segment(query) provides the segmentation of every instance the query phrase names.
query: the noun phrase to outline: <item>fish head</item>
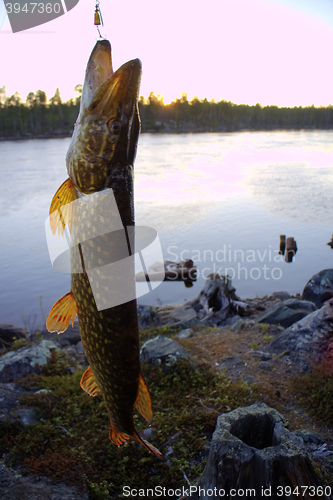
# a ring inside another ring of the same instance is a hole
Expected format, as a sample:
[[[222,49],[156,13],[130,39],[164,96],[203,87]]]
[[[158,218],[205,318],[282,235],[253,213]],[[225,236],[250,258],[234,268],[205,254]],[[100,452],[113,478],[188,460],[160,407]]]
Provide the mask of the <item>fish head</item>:
[[[120,67],[117,71],[113,72],[111,57],[111,45],[106,39],[97,42],[88,61],[83,89],[79,114],[66,158],[68,173],[73,184],[81,193],[88,194],[110,187],[110,181],[114,169],[123,166],[133,165],[135,157],[140,125],[138,106],[138,98],[141,75],[141,63],[139,59],[131,60]]]

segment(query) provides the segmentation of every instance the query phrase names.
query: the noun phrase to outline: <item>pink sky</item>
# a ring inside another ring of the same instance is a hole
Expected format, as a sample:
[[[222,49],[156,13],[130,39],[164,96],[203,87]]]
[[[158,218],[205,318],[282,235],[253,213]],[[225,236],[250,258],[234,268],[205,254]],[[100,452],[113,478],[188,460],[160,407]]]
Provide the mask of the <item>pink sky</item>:
[[[332,102],[332,78],[331,51],[333,44],[333,12],[331,0],[288,0],[207,0],[200,4],[189,0],[160,2],[149,0],[119,2],[100,0],[105,26],[101,31],[111,40],[115,68],[130,59],[139,57],[143,64],[141,95],[148,96],[151,91],[164,96],[166,103],[187,92],[190,99],[194,96],[230,100],[237,103],[287,105],[326,105]],[[0,34],[0,86],[7,85],[9,95],[19,90],[24,99],[29,91],[44,90],[50,98],[58,86],[64,99],[71,97],[76,84],[82,83],[87,60],[98,36],[93,23],[95,0],[80,0],[79,4],[67,14],[44,25],[19,33],[13,34],[1,3],[0,24],[4,21]]]

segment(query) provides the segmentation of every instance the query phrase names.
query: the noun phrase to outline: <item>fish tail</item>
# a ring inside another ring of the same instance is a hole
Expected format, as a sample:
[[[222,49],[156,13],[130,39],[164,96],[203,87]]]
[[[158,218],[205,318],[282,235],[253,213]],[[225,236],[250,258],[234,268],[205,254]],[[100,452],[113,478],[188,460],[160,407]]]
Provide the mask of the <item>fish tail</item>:
[[[162,459],[162,455],[160,451],[147,441],[142,438],[138,435],[136,431],[133,432],[133,437],[159,459]]]

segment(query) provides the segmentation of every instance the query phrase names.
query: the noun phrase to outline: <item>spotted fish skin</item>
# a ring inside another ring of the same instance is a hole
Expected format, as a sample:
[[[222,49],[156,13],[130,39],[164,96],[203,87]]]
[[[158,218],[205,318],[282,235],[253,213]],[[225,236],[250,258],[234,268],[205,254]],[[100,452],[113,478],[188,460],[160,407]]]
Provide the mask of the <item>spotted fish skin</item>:
[[[87,272],[93,263],[107,263],[109,255],[116,251],[124,235],[122,231],[93,238],[87,241],[83,259],[83,244],[73,245],[71,252],[71,291],[54,305],[47,320],[47,326],[50,331],[64,331],[77,312],[82,343],[90,366],[81,379],[81,387],[92,396],[102,393],[110,419],[110,440],[118,446],[132,436],[159,458],[161,454],[157,449],[138,435],[133,424],[133,406],[139,411],[150,424],[152,416],[151,403],[149,393],[140,371],[139,340],[136,300],[102,310],[97,309]],[[111,58],[111,46],[107,40],[97,41],[88,61],[79,114],[66,159],[69,178],[58,190],[51,203],[50,214],[54,213],[69,202],[112,188],[123,226],[127,227],[134,226],[133,167],[140,127],[140,122],[137,103],[141,74],[141,62],[137,59],[127,62],[113,73]],[[84,216],[77,217],[69,208],[62,218],[51,220],[51,229],[63,235],[65,223],[69,225],[72,241],[79,235],[84,235],[86,221]],[[101,297],[110,286],[115,291],[124,284],[122,278],[111,283],[103,274],[103,266],[98,277]],[[92,201],[89,212],[96,216],[96,221],[102,216],[100,205]],[[129,276],[134,277],[134,258]],[[129,253],[132,246],[127,238]]]

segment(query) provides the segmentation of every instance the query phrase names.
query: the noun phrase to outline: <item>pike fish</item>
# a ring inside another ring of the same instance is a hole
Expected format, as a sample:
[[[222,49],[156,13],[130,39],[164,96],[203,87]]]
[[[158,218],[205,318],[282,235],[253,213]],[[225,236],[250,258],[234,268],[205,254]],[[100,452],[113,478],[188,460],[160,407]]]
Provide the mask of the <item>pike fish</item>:
[[[71,234],[71,290],[54,304],[48,317],[46,325],[50,332],[64,332],[78,314],[80,332],[83,345],[90,366],[82,376],[81,387],[92,397],[99,393],[103,396],[110,419],[110,440],[117,446],[121,445],[132,436],[158,458],[162,457],[161,453],[136,432],[133,420],[133,407],[150,423],[152,419],[151,397],[140,370],[138,325],[136,299],[110,307],[98,308],[95,301],[89,269],[96,268],[99,275],[97,286],[101,286],[101,293],[111,288],[115,291],[124,284],[120,280],[113,282],[103,275],[103,265],[107,264],[120,246],[125,246],[133,256],[129,230],[134,228],[133,167],[140,128],[140,121],[137,102],[141,75],[141,63],[139,59],[129,61],[113,73],[110,44],[106,39],[97,42],[90,56],[87,66],[79,114],[67,155],[66,162],[69,177],[60,187],[53,198],[50,209],[50,223],[53,234],[66,235],[66,223]],[[85,231],[93,235],[99,220],[103,219],[100,205],[94,201],[96,192],[102,195],[112,188],[122,225],[127,231],[115,231],[109,234],[98,234],[80,244]],[[73,207],[77,200],[90,202],[89,217],[85,217],[85,210],[78,215]],[[96,227],[91,216],[96,218]]]

